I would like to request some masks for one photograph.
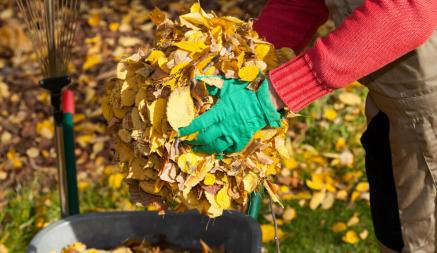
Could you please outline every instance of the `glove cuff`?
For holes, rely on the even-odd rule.
[[[268,125],[272,127],[280,127],[281,125],[281,114],[277,111],[272,102],[271,99],[268,87],[268,82],[266,78],[261,85],[260,85],[256,94],[267,121]]]

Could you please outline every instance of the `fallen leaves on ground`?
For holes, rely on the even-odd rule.
[[[263,224],[261,225],[262,241],[264,243],[269,242],[274,240],[275,238],[275,232],[274,225],[270,224]],[[277,233],[279,239],[281,239],[284,237],[284,233],[279,227]]]

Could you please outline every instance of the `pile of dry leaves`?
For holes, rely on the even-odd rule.
[[[207,13],[202,10],[199,4],[195,3],[188,14],[181,15],[178,21],[169,20],[164,13],[156,8],[150,15],[152,21],[157,25],[154,48],[145,52],[141,51],[121,61],[117,67],[117,78],[108,83],[105,96],[102,100],[102,111],[107,123],[121,167],[125,169],[134,200],[144,205],[155,203],[164,208],[170,205],[177,210],[196,209],[212,217],[220,216],[224,209],[243,209],[247,206],[249,194],[263,184],[274,201],[280,201],[276,195],[276,186],[269,181],[269,177],[278,173],[282,163],[286,163],[291,157],[285,144],[285,136],[288,126],[285,119],[280,129],[269,128],[263,129],[256,133],[252,140],[242,152],[219,157],[192,152],[190,147],[181,142],[195,138],[195,134],[184,138],[178,138],[177,133],[178,128],[186,126],[197,116],[203,113],[213,106],[217,99],[207,94],[207,84],[221,88],[220,79],[212,77],[206,78],[199,82],[191,82],[196,75],[222,75],[228,78],[238,78],[249,82],[248,89],[256,90],[263,78],[260,72],[265,73],[293,56],[293,51],[285,48],[276,51],[272,45],[262,40],[252,28],[252,24],[230,16],[220,17],[213,13]]]

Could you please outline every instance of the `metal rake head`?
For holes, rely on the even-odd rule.
[[[80,5],[79,0],[17,0],[19,6],[23,14],[28,29],[28,33],[41,66],[41,70],[44,78],[56,77],[66,75],[68,66],[71,56],[71,50],[78,24],[79,10]]]

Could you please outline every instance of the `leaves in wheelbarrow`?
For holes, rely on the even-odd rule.
[[[144,240],[127,240],[114,249],[108,250],[103,250],[91,248],[87,248],[87,247],[84,243],[78,242],[67,246],[62,249],[61,253],[141,253],[187,253],[194,252],[189,250],[179,249],[169,246],[173,243],[166,241],[164,237],[160,241],[153,243],[148,242]],[[201,253],[226,253],[226,252],[223,246],[218,248],[212,248],[206,244],[202,239],[199,242],[201,250]]]

